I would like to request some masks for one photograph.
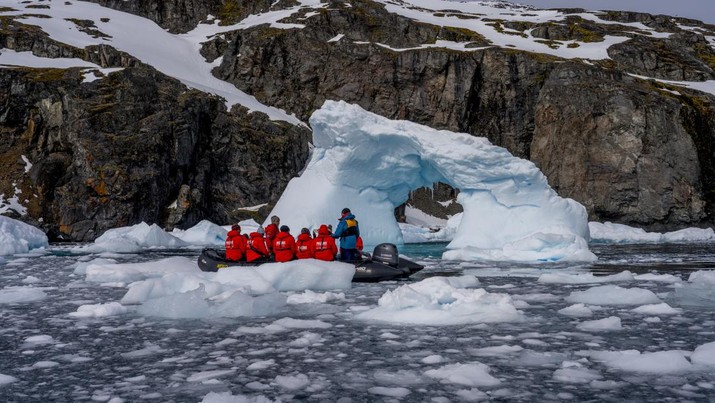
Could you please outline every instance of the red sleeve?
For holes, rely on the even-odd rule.
[[[297,254],[297,246],[294,239],[291,237],[290,236],[291,249],[294,256]]]

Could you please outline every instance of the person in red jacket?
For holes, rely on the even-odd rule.
[[[302,228],[301,233],[298,237],[296,241],[296,245],[297,249],[296,256],[297,259],[304,259],[313,258],[313,243],[308,228]]]
[[[318,232],[318,236],[313,241],[313,253],[315,259],[326,261],[333,261],[338,250],[335,239],[331,237],[331,233],[326,225],[321,225]]]
[[[226,242],[225,240],[226,255],[226,259],[232,261],[238,261],[244,258],[246,251],[247,244],[246,240],[244,236],[240,234],[240,225],[234,224],[229,232],[228,231]]]
[[[265,232],[266,242],[269,252],[272,252],[272,249],[274,241],[279,232],[280,221],[279,217],[275,215],[271,217],[271,223],[265,227]]]
[[[287,262],[293,260],[296,252],[296,246],[295,241],[289,231],[290,231],[289,227],[284,225],[280,227],[280,231],[276,236],[273,242],[273,251],[276,262]]]
[[[246,256],[247,262],[252,262],[262,260],[268,261],[270,258],[270,254],[267,248],[264,235],[264,231],[263,227],[259,227],[256,232],[252,232],[249,236],[249,239],[247,243]]]

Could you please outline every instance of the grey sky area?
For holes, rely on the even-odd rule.
[[[697,19],[711,24],[715,24],[715,0],[509,0],[515,3],[532,5],[539,8],[562,8],[566,7],[581,8],[589,10],[619,10],[638,11],[653,14],[662,14]]]

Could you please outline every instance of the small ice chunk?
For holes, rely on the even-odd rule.
[[[0,304],[28,303],[42,300],[46,298],[47,294],[40,289],[32,287],[7,287],[0,290]]]
[[[666,303],[661,303],[659,304],[652,304],[640,306],[631,310],[632,312],[649,315],[669,315],[678,314],[683,311],[680,309],[673,308]]]
[[[480,362],[473,362],[465,364],[460,363],[454,364],[449,364],[436,369],[427,370],[423,373],[429,377],[441,380],[445,382],[473,387],[483,386],[487,387],[499,385],[502,381],[490,375],[490,367]]]
[[[228,375],[234,374],[236,370],[230,369],[225,370],[219,370],[205,371],[194,373],[185,380],[188,382],[202,382],[214,379]]]
[[[388,290],[378,301],[378,307],[355,315],[357,319],[394,323],[431,325],[438,326],[462,324],[483,323],[510,322],[522,320],[523,314],[517,310],[510,296],[506,294],[489,293],[483,289],[467,289],[479,283],[474,276],[463,276],[461,277],[432,277],[419,282],[401,286],[394,290]]]
[[[383,387],[377,386],[379,387],[372,387],[368,389],[369,393],[378,395],[383,396],[395,397],[400,398],[405,397],[410,394],[410,390],[406,388],[402,387]]]
[[[579,284],[600,283],[613,282],[632,281],[635,279],[630,271],[625,271],[617,274],[602,276],[595,276],[591,273],[574,274],[562,273],[546,273],[541,275],[538,280],[539,283],[562,284]]]
[[[501,356],[522,351],[523,347],[519,346],[503,345],[498,346],[493,346],[481,348],[473,349],[469,349],[468,352],[472,355],[477,356],[488,357]]]
[[[585,321],[577,325],[578,330],[593,332],[608,331],[618,331],[622,330],[622,326],[620,317],[612,316],[607,318],[596,320],[589,321]]]
[[[575,291],[565,298],[566,302],[577,303],[581,303],[597,305],[632,305],[655,304],[662,302],[652,291],[639,288],[624,288],[613,285],[606,285],[594,287],[584,291]]]
[[[445,361],[444,357],[440,355],[428,355],[430,356],[424,357],[421,361],[422,363],[427,364],[437,364],[441,363]]]
[[[601,362],[611,368],[627,372],[659,374],[674,374],[687,372],[692,370],[693,366],[686,358],[686,352],[676,350],[647,353],[641,353],[635,350],[628,350],[626,351],[612,351],[590,352],[589,356],[594,360]]]
[[[76,312],[69,313],[69,316],[81,318],[91,318],[111,316],[124,314],[128,312],[128,308],[117,302],[112,302],[104,304],[83,305],[78,308]]]
[[[568,316],[575,317],[589,317],[593,315],[593,311],[583,303],[577,303],[579,304],[574,304],[567,307],[559,310],[558,313]]]
[[[7,385],[18,381],[18,379],[12,376],[3,374],[0,374],[0,386]]]
[[[568,361],[562,362],[562,368],[556,370],[553,375],[553,379],[557,381],[566,383],[583,384],[602,379],[602,375],[598,371],[586,368],[578,362]]]
[[[276,376],[274,382],[280,387],[287,390],[291,391],[295,391],[303,389],[310,385],[309,378],[304,374],[300,373],[295,375],[285,375],[287,376],[280,375]]]
[[[711,342],[699,346],[696,348],[690,358],[690,359],[693,364],[706,366],[715,367],[715,342]]]

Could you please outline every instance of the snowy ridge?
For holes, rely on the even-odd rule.
[[[541,10],[509,3],[477,1],[461,2],[442,0],[376,0],[384,4],[389,12],[405,16],[414,20],[435,25],[467,29],[479,33],[495,46],[546,54],[569,59],[578,58],[596,60],[609,59],[607,52],[608,47],[629,40],[627,36],[606,36],[603,42],[551,41],[533,37],[530,32],[508,30],[494,23],[500,21],[515,21],[535,23],[562,22],[568,14],[553,10]],[[641,24],[636,23],[626,24],[616,23],[600,19],[596,15],[582,13],[574,15],[604,24],[614,24],[632,28],[634,32],[641,32],[660,37],[666,37],[670,34],[659,33]]]
[[[323,107],[314,113],[310,120],[313,130],[315,149],[311,160],[301,176],[291,181],[272,212],[291,228],[316,228],[321,224],[334,222],[342,207],[349,206],[361,224],[361,234],[366,244],[385,242],[403,243],[402,235],[394,217],[394,208],[406,200],[409,191],[438,182],[446,183],[461,190],[458,200],[464,209],[461,222],[443,258],[461,260],[482,259],[491,260],[552,261],[568,259],[590,261],[596,258],[588,249],[587,241],[589,237],[585,208],[575,201],[559,197],[548,185],[546,178],[533,163],[514,157],[503,148],[494,146],[485,139],[463,134],[436,130],[407,121],[392,121],[343,102],[326,101]],[[316,190],[307,194],[306,189]]]
[[[81,49],[91,45],[108,44],[135,57],[168,76],[176,78],[189,87],[220,96],[225,99],[228,108],[237,104],[244,106],[251,111],[265,112],[272,120],[282,120],[297,125],[303,124],[296,117],[281,110],[264,105],[251,96],[237,89],[234,85],[214,77],[210,72],[216,65],[207,62],[199,53],[202,44],[213,36],[230,30],[243,29],[266,23],[276,28],[294,29],[303,27],[295,24],[279,24],[280,20],[307,8],[321,6],[319,0],[303,0],[296,6],[283,10],[266,13],[260,16],[251,16],[232,26],[221,27],[216,24],[203,24],[187,34],[177,35],[170,34],[150,20],[83,1],[55,2],[32,1],[21,4],[11,0],[0,0],[0,8],[7,7],[14,11],[0,11],[3,16],[22,16],[22,23],[37,26],[55,40]],[[9,53],[0,60],[0,65],[15,65],[38,64],[37,58],[30,60],[24,55]],[[71,19],[92,20],[99,31],[109,37],[94,37],[80,30]],[[91,63],[65,60],[45,63],[52,67],[75,65],[82,67],[94,67]],[[41,4],[50,8],[27,8]]]

